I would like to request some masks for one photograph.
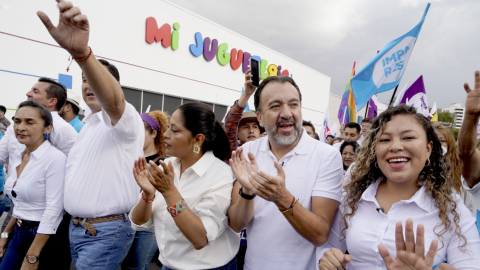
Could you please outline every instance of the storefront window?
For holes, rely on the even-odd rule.
[[[143,102],[142,109],[144,113],[147,109],[150,104],[150,111],[158,110],[162,111],[163,107],[162,108],[163,100],[163,95],[161,94],[157,94],[143,91]]]
[[[130,88],[124,87],[122,87],[125,97],[126,101],[134,106],[137,111],[137,112],[141,113],[141,92],[143,91],[135,90]]]
[[[168,113],[171,116],[173,113],[181,104],[182,99],[180,98],[164,95],[164,102],[163,111]]]

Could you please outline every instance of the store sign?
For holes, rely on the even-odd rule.
[[[223,66],[230,64],[230,67],[234,70],[238,70],[242,65],[242,71],[245,73],[250,67],[250,58],[253,58],[259,61],[260,65],[260,75],[262,79],[272,76],[286,75],[289,76],[290,74],[288,70],[282,70],[282,66],[273,64],[269,65],[267,60],[255,55],[252,56],[251,54],[240,49],[233,48],[228,52],[229,45],[226,43],[219,44],[218,40],[207,37],[203,38],[202,33],[198,32],[194,34],[194,43],[189,46],[190,53],[196,57],[203,55],[206,61],[211,61],[216,58],[218,63]],[[159,28],[155,18],[151,17],[146,19],[146,30],[145,39],[147,43],[151,44],[155,42],[160,42],[164,48],[170,47],[174,50],[178,49],[179,39],[179,33],[180,27],[179,23],[173,23],[173,33],[172,31],[172,27],[166,23]]]

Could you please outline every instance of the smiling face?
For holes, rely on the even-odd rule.
[[[343,164],[345,168],[347,168],[355,161],[356,155],[353,146],[349,145],[348,145],[346,146],[345,146],[341,154],[342,156]]]
[[[33,86],[32,86],[31,90],[27,92],[26,96],[28,101],[35,101],[40,103],[44,105],[48,108],[54,105],[54,101],[56,101],[56,99],[52,98],[47,98],[47,94],[46,90],[50,87],[50,83],[44,82],[38,82]]]
[[[238,127],[238,137],[241,143],[242,144],[243,144],[250,141],[254,141],[260,138],[260,127],[258,123],[256,122],[246,122]]]
[[[24,144],[27,146],[35,148],[42,144],[45,139],[45,133],[50,133],[52,129],[52,126],[44,127],[45,121],[41,117],[39,109],[32,107],[25,106],[17,110],[14,119],[14,129],[15,135],[20,144]]]
[[[167,156],[172,156],[177,157],[183,159],[188,156],[193,154],[193,150],[194,144],[201,147],[201,143],[204,140],[199,141],[197,137],[204,135],[200,134],[195,137],[193,137],[191,132],[184,126],[183,116],[181,110],[176,110],[171,116],[169,125],[164,135],[165,140],[166,152]]]
[[[427,141],[427,137],[425,129],[421,126],[413,116],[403,115],[395,115],[385,125],[376,145],[376,155],[378,166],[387,179],[396,182],[402,182],[417,181],[419,175],[431,154],[433,143]]]
[[[274,144],[286,146],[291,145],[298,140],[302,130],[302,119],[300,99],[298,92],[294,86],[288,82],[282,83],[273,81],[267,84],[263,89],[261,94],[259,106],[262,110],[257,112],[260,122],[267,132],[269,138]]]

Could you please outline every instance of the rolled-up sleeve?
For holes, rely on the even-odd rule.
[[[149,229],[153,226],[153,222],[152,217],[145,223],[140,225],[139,224],[135,224],[132,219],[132,215],[133,209],[137,206],[135,205],[131,210],[129,214],[129,218],[131,222],[131,227],[136,231],[145,231]],[[139,199],[140,200],[141,198],[141,194],[140,192]],[[158,195],[157,193],[156,196]],[[152,215],[153,217],[153,212]],[[138,206],[138,203],[137,204]]]
[[[56,234],[57,229],[63,217],[64,202],[64,191],[65,173],[66,157],[62,152],[57,152],[57,154],[51,157],[51,161],[45,169],[46,174],[45,177],[45,181],[46,203],[45,210],[42,216],[39,227],[37,232],[44,234]]]
[[[225,231],[226,226],[228,226],[228,220],[226,213],[231,201],[231,194],[233,187],[233,179],[231,174],[224,170],[224,168],[219,169],[215,172],[219,185],[215,187],[203,197],[201,202],[194,207],[194,212],[201,220],[205,228],[208,241],[208,245],[213,244],[216,239]]]

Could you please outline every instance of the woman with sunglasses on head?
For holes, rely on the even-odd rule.
[[[143,150],[145,159],[148,164],[152,160],[156,165],[160,165],[160,161],[165,159],[166,155],[165,150],[165,140],[163,134],[166,132],[168,124],[168,117],[164,112],[157,110],[141,114],[145,129],[145,138]],[[135,238],[130,249],[121,266],[123,270],[147,270],[149,264],[158,249],[157,243],[155,239],[155,231],[153,226],[145,231],[137,231],[135,234]]]
[[[236,255],[240,242],[239,235],[229,228],[226,214],[231,201],[231,193],[234,181],[230,167],[223,162],[230,154],[230,146],[228,138],[220,123],[215,119],[215,115],[208,105],[201,103],[186,103],[175,111],[170,119],[169,128],[164,134],[167,154],[170,158],[161,162],[160,168],[150,161],[148,165],[143,157],[135,162],[134,175],[142,191],[138,204],[129,212],[134,230],[146,230],[155,224],[155,233],[160,253],[160,260],[164,266],[162,270],[177,269],[236,269]]]
[[[5,190],[14,203],[12,218],[2,234],[0,242],[0,252],[3,257],[0,270],[25,269],[55,269],[56,263],[55,257],[59,248],[57,238],[62,236],[56,235],[57,229],[63,217],[63,197],[66,157],[63,153],[50,144],[48,139],[52,129],[52,117],[45,105],[32,101],[25,101],[20,104],[14,118],[14,131],[19,143],[12,168],[5,184]],[[5,253],[4,248],[8,237],[12,232],[14,235]]]
[[[431,269],[437,265],[443,269],[480,269],[480,237],[476,228],[474,218],[454,191],[448,178],[449,168],[444,161],[441,145],[429,121],[412,107],[401,105],[386,110],[375,119],[359,153],[351,181],[345,188],[346,193],[336,215],[328,241],[317,253],[320,269],[350,269]],[[406,241],[404,241],[402,224],[405,224]],[[414,222],[417,226],[417,238],[414,237]],[[343,254],[347,249],[350,255]],[[431,243],[430,249],[424,247]]]

